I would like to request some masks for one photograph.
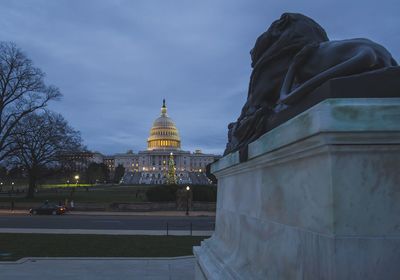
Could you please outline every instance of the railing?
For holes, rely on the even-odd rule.
[[[191,237],[192,235],[193,237],[193,232],[194,230],[201,231],[214,231],[215,229],[215,222],[211,223],[211,228],[209,225],[199,224],[191,222],[183,224],[179,224],[171,222],[166,222],[166,235],[169,236],[171,231],[175,230],[176,231],[189,231]]]

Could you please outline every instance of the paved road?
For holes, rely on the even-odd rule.
[[[138,230],[165,230],[167,226],[167,222],[170,230],[188,230],[192,224],[192,230],[214,230],[215,217],[178,217],[156,216],[102,216],[68,215],[64,215],[62,216],[0,216],[0,228],[35,228],[58,229],[83,229]]]

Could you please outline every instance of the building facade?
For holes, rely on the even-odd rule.
[[[62,168],[73,171],[78,172],[82,172],[86,170],[90,163],[103,163],[105,156],[98,152],[83,151],[83,152],[64,154],[60,156],[60,160]]]
[[[104,156],[96,152],[92,158],[97,162],[102,161],[112,173],[118,165],[122,165],[125,169],[125,174],[121,180],[120,184],[164,184],[166,181],[169,167],[168,162],[171,154],[174,160],[176,179],[177,184],[208,184],[210,181],[205,174],[206,166],[221,157],[213,154],[205,154],[198,150],[193,152],[181,150],[181,141],[179,132],[174,122],[168,115],[165,100],[163,100],[160,117],[156,118],[150,130],[150,134],[147,140],[147,150],[136,153],[130,150],[125,153]],[[99,156],[103,157],[100,160]],[[86,157],[90,160],[91,157]]]

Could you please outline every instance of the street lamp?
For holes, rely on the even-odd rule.
[[[78,185],[79,179],[80,178],[79,175],[75,175],[74,177],[76,181],[76,185]]]
[[[190,187],[188,186],[186,186],[186,195],[187,201],[186,214],[188,217],[189,213],[189,195]]]

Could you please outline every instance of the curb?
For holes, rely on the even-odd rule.
[[[116,212],[104,211],[72,211],[67,213],[63,215],[92,216],[157,216],[180,217],[184,217],[186,216],[184,212],[176,211],[167,211],[133,212],[124,212],[120,211]],[[4,210],[0,209],[0,216],[29,216],[28,210],[14,210],[13,212],[9,210]],[[204,212],[202,211],[198,213],[194,212],[191,212],[188,217],[215,217],[215,212]]]
[[[182,217],[186,217],[186,214],[184,212],[174,211],[160,211],[138,212],[125,212],[121,211],[117,212],[103,211],[72,211],[67,213],[67,215],[85,215],[90,216],[88,215],[99,216],[161,216]],[[198,213],[194,212],[192,212],[187,216],[190,217],[215,217],[215,213],[211,212],[202,212]]]
[[[32,228],[0,228],[0,233],[11,233],[34,234],[62,234],[66,235],[70,234],[95,235],[142,235],[163,236],[167,236],[167,231],[165,230],[110,230],[88,229],[54,229]],[[215,232],[210,230],[193,230],[191,235],[190,230],[186,229],[184,230],[169,230],[168,235],[175,236],[210,236]]]

